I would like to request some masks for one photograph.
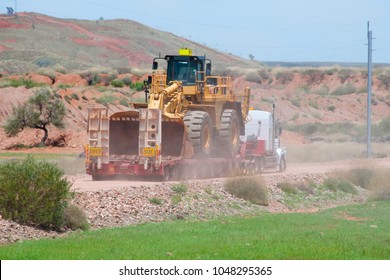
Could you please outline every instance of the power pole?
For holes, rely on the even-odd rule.
[[[367,158],[371,158],[371,99],[372,95],[371,91],[372,85],[372,31],[370,31],[369,20],[367,23],[368,46],[368,71],[367,92]]]

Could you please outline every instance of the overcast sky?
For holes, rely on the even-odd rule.
[[[324,1],[306,0],[197,0],[193,1],[175,0],[69,0],[65,1],[43,0],[1,0],[0,7],[5,14],[7,6],[16,7],[18,12],[36,12],[62,18],[92,19],[130,19],[160,30],[167,31],[219,50],[247,58],[251,54],[259,61],[300,61],[367,62],[367,21],[370,21],[370,27],[373,32],[374,63],[390,63],[390,0],[328,0]]]

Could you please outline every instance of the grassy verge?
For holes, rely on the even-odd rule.
[[[205,222],[190,222],[182,221],[144,224],[135,226],[111,229],[105,229],[74,234],[65,238],[51,240],[47,239],[23,242],[0,247],[0,259],[90,259],[94,260],[103,259],[188,259],[192,260],[201,259],[205,260],[210,259],[321,259],[390,259],[390,239],[388,234],[390,227],[390,221],[387,216],[390,211],[390,202],[373,202],[366,204],[335,208],[318,213],[266,214],[256,217],[240,218],[230,217],[220,220]]]
[[[288,161],[291,163],[324,162],[329,161],[359,159],[365,158],[366,144],[353,142],[335,142],[331,143],[321,142],[313,142],[313,143],[302,145],[287,145],[288,155]],[[373,157],[376,158],[380,158],[390,156],[390,145],[382,143],[372,143]]]
[[[83,173],[85,173],[84,158],[79,156],[78,154],[65,154],[43,153],[31,153],[9,152],[0,152],[0,162],[8,160],[25,158],[30,155],[37,159],[42,160],[48,161],[48,162],[56,164],[60,169],[64,171],[65,175],[73,175]]]

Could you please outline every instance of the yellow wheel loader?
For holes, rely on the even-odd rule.
[[[159,56],[153,60],[152,73],[145,82],[145,103],[132,103],[133,109],[108,115],[107,110],[103,109],[92,109],[89,114],[88,127],[90,138],[87,150],[87,173],[92,174],[94,179],[98,179],[113,175],[159,176],[165,178],[182,176],[188,173],[221,173],[221,166],[232,166],[240,151],[240,136],[245,135],[245,123],[247,122],[250,96],[250,90],[247,86],[239,95],[233,92],[232,77],[213,76],[211,72],[212,62],[204,56],[196,56],[188,49],[183,49],[176,55]],[[196,170],[205,168],[205,165],[209,170],[194,172]],[[211,167],[219,164],[219,167]]]

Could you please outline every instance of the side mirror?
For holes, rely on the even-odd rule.
[[[152,76],[148,76],[148,77],[149,78],[144,80],[144,85],[150,85],[152,82]]]
[[[206,66],[206,74],[207,76],[211,75],[211,63],[207,63]]]
[[[153,61],[153,65],[152,68],[153,70],[157,70],[158,68],[158,62],[157,61]]]

